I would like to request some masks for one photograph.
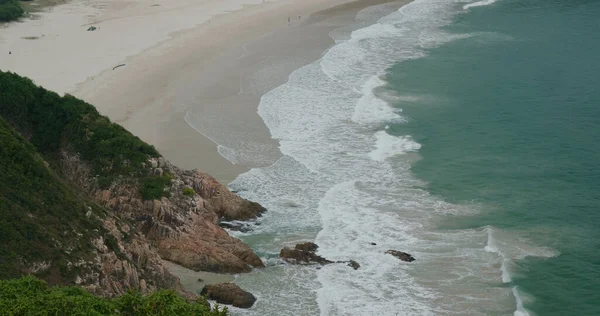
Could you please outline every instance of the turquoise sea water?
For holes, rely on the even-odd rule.
[[[470,35],[428,50],[425,57],[399,63],[387,70],[387,89],[398,95],[392,103],[403,111],[406,122],[392,125],[388,132],[397,135],[410,135],[423,146],[419,149],[420,160],[412,165],[412,174],[426,182],[425,190],[450,203],[470,205],[479,211],[478,215],[446,218],[438,224],[440,230],[475,229],[490,225],[515,238],[504,249],[518,248],[521,240],[557,251],[557,255],[547,258],[521,256],[512,262],[508,286],[516,286],[521,293],[525,310],[538,315],[600,315],[600,140],[600,1],[568,0],[501,0],[489,5],[470,8],[468,12],[455,16],[452,23],[445,27],[446,32]],[[495,242],[503,243],[499,236]]]
[[[320,59],[293,72],[286,83],[263,95],[257,111],[278,143],[283,157],[269,167],[255,168],[239,176],[229,187],[269,209],[251,233],[234,233],[249,243],[262,256],[268,267],[237,277],[236,282],[259,298],[251,310],[233,310],[235,315],[416,315],[516,315],[600,315],[600,172],[595,168],[600,158],[600,34],[600,1],[506,0],[415,0],[400,9],[370,8],[360,13],[354,32],[340,37]],[[280,248],[309,240],[319,244],[318,254],[333,261],[355,260],[362,266],[357,271],[341,263],[321,267],[286,265],[277,259]],[[418,260],[406,264],[385,253],[389,248],[411,253]]]

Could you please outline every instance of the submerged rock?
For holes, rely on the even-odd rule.
[[[410,262],[417,260],[411,255],[407,253],[401,251],[393,250],[388,250],[384,253],[389,254],[390,254],[399,259],[403,261]]]
[[[280,257],[285,261],[289,263],[296,264],[300,264],[304,263],[308,264],[311,263],[328,264],[333,262],[315,254],[314,252],[310,251],[305,251],[296,249],[292,249],[285,247],[280,252]]]
[[[354,260],[344,261],[331,261],[316,254],[315,252],[318,248],[317,244],[310,242],[306,242],[295,245],[294,249],[286,247],[280,250],[280,258],[287,263],[292,264],[319,264],[323,265],[335,263],[341,264],[346,263],[350,267],[356,270],[360,268],[360,264]],[[319,265],[316,269],[320,269]]]
[[[304,263],[307,264],[311,263],[328,264],[333,262],[315,254],[315,252],[319,246],[311,242],[306,242],[295,245],[295,248],[293,249],[286,247],[280,250],[280,257],[285,261],[289,263],[296,264],[300,264]]]
[[[255,303],[256,299],[252,294],[242,289],[237,285],[233,283],[221,283],[217,284],[209,285],[204,286],[201,292],[201,295],[207,295],[208,299],[215,300],[217,303],[231,305],[241,308],[250,308]]]
[[[235,231],[245,232],[244,233],[252,231],[251,225],[248,223],[246,223],[238,221],[220,221],[219,224],[220,227],[226,228]]]
[[[295,249],[300,251],[307,252],[314,252],[318,249],[318,245],[314,244],[316,243],[309,242],[305,242],[305,243],[296,244],[295,247]]]
[[[351,260],[348,262],[348,266],[354,268],[352,269],[357,270],[359,267],[360,269],[360,264],[357,262],[353,260]]]

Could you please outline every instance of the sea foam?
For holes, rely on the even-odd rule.
[[[410,160],[405,153],[419,150],[420,145],[408,135],[393,136],[384,130],[385,124],[401,122],[400,112],[376,96],[375,90],[387,84],[383,79],[386,69],[395,63],[425,56],[428,49],[468,35],[448,34],[440,28],[452,21],[452,17],[461,12],[453,0],[416,0],[372,25],[358,30],[328,50],[320,60],[292,72],[287,83],[263,95],[258,111],[274,138],[279,141],[283,157],[271,166],[252,170],[239,176],[230,186],[242,196],[259,202],[268,209],[252,236],[245,236],[259,253],[276,254],[277,249],[293,240],[314,239],[319,246],[318,254],[330,260],[356,260],[362,266],[356,271],[343,264],[333,264],[314,270],[291,267],[274,269],[272,286],[261,286],[262,274],[258,272],[237,279],[249,290],[265,298],[278,298],[243,312],[249,315],[298,315],[317,306],[321,315],[396,315],[400,310],[403,315],[480,315],[482,310],[490,310],[502,314],[515,313],[515,300],[510,289],[502,285],[510,276],[498,271],[511,268],[503,260],[519,259],[519,253],[503,258],[499,253],[509,254],[497,229],[438,230],[438,224],[447,218],[475,213],[477,205],[459,205],[445,202],[421,189],[426,185],[410,174]],[[393,249],[409,252],[418,260],[413,263],[405,263],[384,252]],[[294,277],[283,279],[293,271]]]
[[[490,5],[496,2],[496,0],[484,0],[468,4],[462,7],[466,10],[473,7],[484,6]]]

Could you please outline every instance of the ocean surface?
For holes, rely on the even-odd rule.
[[[338,42],[317,61],[293,72],[288,82],[263,95],[258,110],[284,155],[275,164],[243,173],[229,186],[245,197],[259,202],[269,210],[251,233],[236,233],[264,258],[268,267],[236,278],[236,282],[260,298],[252,310],[233,309],[233,315],[600,315],[600,149],[600,1],[570,0],[501,0],[495,1],[417,0],[351,33],[331,32]],[[342,263],[321,267],[284,265],[277,258],[280,247],[308,240],[319,244],[318,254],[332,260],[356,260],[362,267],[356,271]],[[383,253],[390,248],[410,253],[418,260],[408,264]],[[360,13],[358,19],[367,21],[375,8]]]

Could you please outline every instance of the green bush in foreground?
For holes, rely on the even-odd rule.
[[[6,22],[17,19],[22,16],[24,12],[20,5],[18,1],[14,0],[0,0],[0,22]]]
[[[29,276],[18,279],[0,281],[0,315],[90,315],[126,315],[130,316],[155,315],[173,316],[188,315],[211,316],[228,316],[227,308],[220,309],[219,307],[212,309],[200,301],[191,303],[169,290],[162,290],[146,296],[136,292],[131,291],[126,294],[114,299],[106,299],[97,297],[78,287],[56,287],[50,288],[45,282]]]

